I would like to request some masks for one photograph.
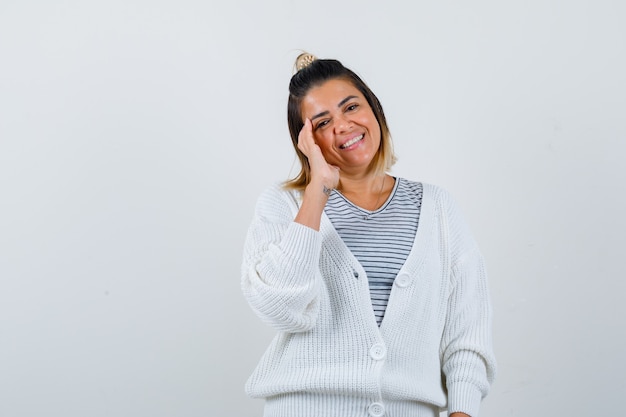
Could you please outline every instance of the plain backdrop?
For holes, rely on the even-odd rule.
[[[234,1],[164,0],[52,1],[0,0],[0,417],[140,417],[261,416],[262,401],[247,399],[242,386],[274,334],[250,310],[240,292],[241,249],[257,196],[268,184],[288,178],[297,168],[286,125],[287,84],[300,49],[339,60],[363,77],[384,104],[399,159],[392,174],[444,186],[457,198],[486,258],[495,313],[494,332],[499,374],[480,416],[606,416],[621,412],[626,381],[625,295],[626,175],[626,3],[618,0],[334,1]]]

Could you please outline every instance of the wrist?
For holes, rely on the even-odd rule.
[[[311,182],[306,187],[303,194],[301,206],[295,219],[296,222],[309,227],[315,230],[319,230],[322,213],[327,202],[332,189],[321,183],[315,182]]]
[[[324,203],[330,196],[334,188],[327,185],[320,181],[312,181],[307,185],[305,189],[304,194],[314,198],[317,197],[322,199]]]

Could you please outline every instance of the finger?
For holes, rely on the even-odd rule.
[[[308,138],[312,137],[312,126],[311,121],[307,118],[299,134],[299,139],[302,138]]]
[[[303,128],[304,129],[309,133],[312,133],[312,123],[310,119],[308,118],[306,118],[305,121]]]
[[[311,121],[307,118],[304,125],[299,134],[298,139],[298,147],[303,153],[308,154],[310,149],[315,143],[313,138],[312,127]]]

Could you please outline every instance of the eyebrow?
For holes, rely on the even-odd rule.
[[[347,102],[352,99],[353,99],[358,97],[354,95],[350,95],[340,101],[337,106],[338,108],[342,106]],[[312,121],[315,119],[326,115],[329,114],[329,111],[323,111],[313,116],[310,120]]]

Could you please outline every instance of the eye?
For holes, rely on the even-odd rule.
[[[316,124],[315,129],[316,130],[325,126],[328,125],[329,121],[328,119],[324,120],[323,120]]]
[[[345,111],[352,111],[356,110],[359,106],[359,104],[355,103],[351,103],[353,104],[349,104],[346,108]]]

